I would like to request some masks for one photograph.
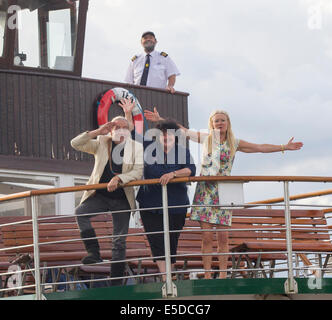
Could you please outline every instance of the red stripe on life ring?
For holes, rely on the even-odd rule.
[[[116,97],[114,92],[112,90],[108,90],[103,96],[98,107],[97,116],[98,125],[100,126],[108,122],[108,115],[110,107]]]
[[[143,116],[141,113],[133,117],[134,124],[136,132],[140,134],[143,134],[144,121]]]

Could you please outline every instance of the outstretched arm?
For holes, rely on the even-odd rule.
[[[279,152],[283,152],[287,150],[292,151],[299,150],[302,148],[303,144],[302,142],[293,142],[294,138],[292,137],[286,145],[282,145],[262,144],[256,144],[244,141],[245,140],[240,140],[239,143],[238,148],[237,150],[242,152],[249,153],[266,153]]]
[[[203,143],[205,139],[208,135],[208,133],[203,133],[194,131],[187,128],[186,128],[179,123],[177,123],[178,125],[183,131],[187,138],[191,140],[199,143]],[[146,119],[153,122],[157,122],[163,120],[164,120],[159,114],[156,108],[157,107],[154,107],[154,111],[144,110],[144,115]]]

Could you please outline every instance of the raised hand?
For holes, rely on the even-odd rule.
[[[286,146],[285,144],[285,150],[291,150],[291,151],[295,150],[299,150],[303,147],[303,143],[301,142],[293,142],[294,138],[295,137],[292,137],[287,144]]]
[[[159,114],[156,108],[157,107],[154,107],[154,111],[153,112],[148,110],[144,110],[144,115],[146,119],[153,122],[157,122],[161,120],[162,120],[162,119]]]
[[[135,105],[135,102],[133,100],[129,99],[121,99],[120,103],[119,101],[119,106],[123,109],[124,113],[131,113]]]
[[[117,125],[117,121],[111,122],[113,121],[110,121],[103,125],[98,129],[98,135],[106,135],[110,132],[111,132],[113,128]]]

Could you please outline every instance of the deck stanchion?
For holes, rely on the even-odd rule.
[[[38,221],[38,200],[37,196],[32,196],[31,199],[32,222],[33,232],[33,238],[34,258],[35,280],[36,301],[37,300],[42,300],[41,286],[40,271],[40,263],[39,246],[39,242]]]
[[[293,262],[292,240],[291,227],[291,221],[290,206],[289,187],[289,183],[288,181],[284,181],[284,192],[285,210],[285,214],[286,236],[287,247],[288,269],[288,278],[285,283],[285,293],[290,294],[296,294],[298,291],[297,284],[295,280],[294,281]]]
[[[164,285],[162,289],[163,293],[163,297],[175,297],[177,296],[177,292],[175,284],[172,281],[171,267],[170,246],[169,220],[168,213],[168,202],[167,189],[167,185],[163,185],[162,188],[163,221],[164,231],[164,239],[165,253],[166,275],[166,282]]]

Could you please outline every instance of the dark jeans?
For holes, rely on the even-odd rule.
[[[90,197],[77,207],[75,211],[77,222],[81,233],[85,231],[93,229],[93,228],[89,219],[95,215],[87,215],[83,216],[82,214],[113,211],[130,210],[130,206],[126,198],[116,199],[110,199],[97,193]],[[130,215],[130,211],[125,213],[112,213],[113,225],[113,235],[123,235],[128,234]],[[126,257],[126,237],[114,237],[112,240],[112,257],[111,262],[115,261],[124,260]],[[111,263],[111,277],[121,277],[124,275],[125,263]],[[122,280],[117,282],[113,281],[112,283],[122,284]]]
[[[145,232],[155,232],[164,230],[163,223],[163,214],[156,213],[147,211],[143,211],[140,213]],[[147,235],[148,240],[151,248],[152,254],[155,257],[161,256],[165,256],[164,237],[163,232],[158,234],[151,234]],[[174,231],[176,230],[181,231],[185,223],[186,213],[180,214],[169,214],[169,230]],[[170,251],[171,255],[176,255],[177,252],[178,240],[180,236],[180,232],[171,232],[170,235]],[[176,262],[176,257],[171,257],[171,262],[172,264]],[[165,260],[165,258],[157,258],[153,261],[160,260]]]

